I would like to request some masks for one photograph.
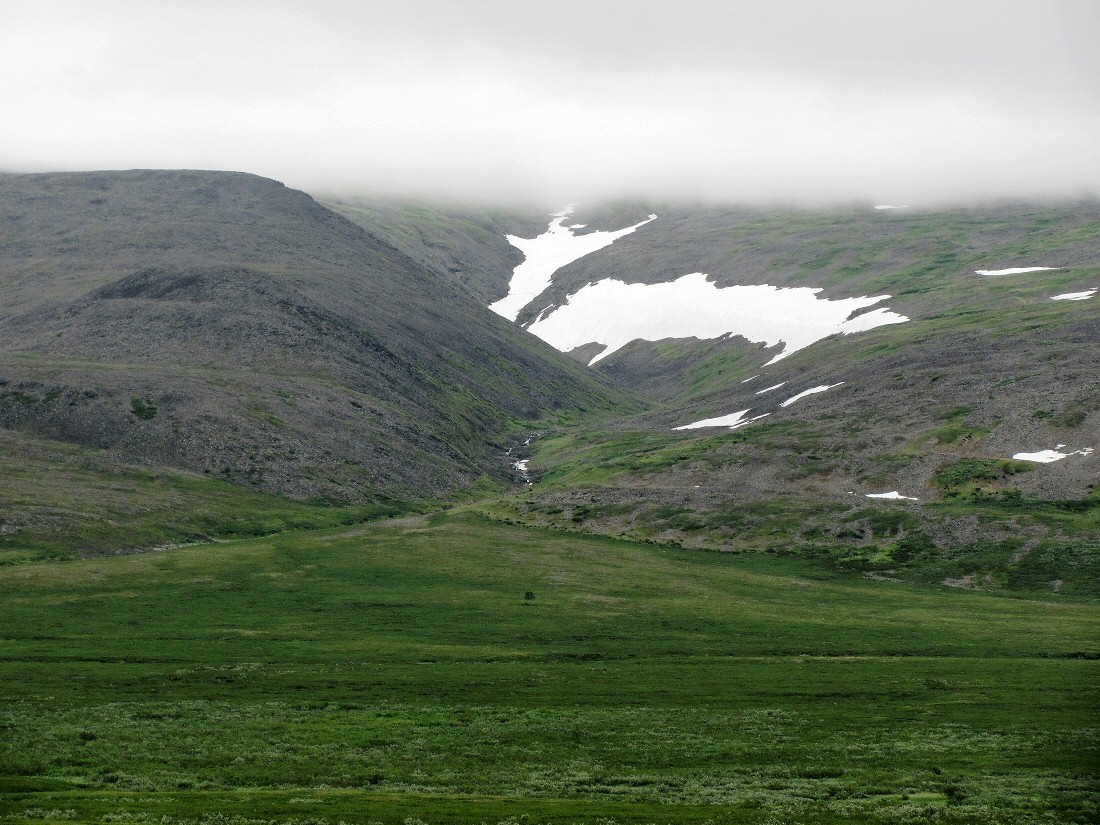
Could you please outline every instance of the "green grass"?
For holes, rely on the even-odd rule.
[[[563,487],[614,482],[628,476],[650,476],[675,467],[702,461],[716,466],[728,461],[730,452],[738,445],[749,444],[762,449],[782,449],[800,454],[811,451],[825,439],[825,431],[805,422],[787,421],[760,425],[739,431],[703,434],[645,430],[607,431],[596,429],[576,429],[571,431],[550,433],[536,443],[537,465],[549,469],[539,480],[542,486]]]
[[[828,441],[828,423],[786,421],[718,434],[587,430],[555,431],[536,441],[533,465],[540,483],[521,494],[482,499],[468,507],[503,524],[517,524],[699,549],[796,555],[812,566],[844,575],[879,574],[927,585],[952,580],[967,586],[1035,594],[1057,591],[1084,597],[1100,597],[1100,493],[1074,500],[1047,500],[1028,496],[1010,486],[1015,475],[1032,471],[1035,465],[1014,460],[963,458],[941,467],[935,478],[944,498],[916,506],[903,502],[868,502],[786,490],[755,498],[741,495],[735,485],[738,468],[781,456],[789,478],[823,475],[842,465],[844,445]],[[874,467],[886,474],[915,461],[918,447],[933,439],[959,440],[980,430],[961,423],[970,410],[954,407],[938,417],[948,423],[913,440],[901,453],[881,453]],[[696,474],[709,494],[687,499],[668,492],[667,478],[673,473],[680,490],[689,489]],[[959,522],[975,525],[969,537],[947,538]],[[726,483],[733,487],[728,494],[712,494]]]
[[[947,495],[957,495],[964,490],[972,490],[982,482],[998,482],[1013,474],[1032,471],[1035,467],[1028,462],[1005,459],[983,459],[963,458],[936,473],[935,482]]]
[[[236,539],[280,532],[359,523],[415,510],[428,504],[380,500],[359,505],[331,506],[322,502],[299,502],[237,486],[208,475],[114,465],[102,451],[21,436],[0,437],[0,529],[0,566],[44,559],[60,559],[221,538]]]
[[[131,411],[139,420],[150,420],[156,416],[158,409],[156,405],[151,402],[139,397],[133,397],[131,400]]]
[[[475,516],[439,515],[393,523],[299,533],[145,554],[0,568],[0,815],[5,821],[148,822],[341,821],[514,822],[994,822],[1089,821],[1095,814],[1096,605],[1053,596],[1033,599],[852,579],[788,556],[697,552],[489,523]]]

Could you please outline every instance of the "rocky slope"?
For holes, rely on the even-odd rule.
[[[825,554],[890,577],[891,570],[970,581],[971,573],[1006,579],[1019,564],[1032,564],[1027,581],[1065,581],[1091,569],[1100,503],[1096,449],[1100,442],[1100,297],[1100,207],[1094,202],[919,211],[850,208],[819,212],[629,203],[557,213],[355,200],[323,205],[273,182],[233,173],[136,173],[7,177],[1,181],[5,223],[0,290],[0,422],[14,432],[101,448],[114,461],[191,470],[260,490],[344,502],[444,495],[489,474],[507,483],[510,461],[526,461],[509,494],[481,506],[501,518],[728,550],[759,548]],[[545,275],[546,285],[511,322],[485,309],[510,294],[513,271],[541,245],[560,260],[573,242],[589,250]],[[567,357],[526,332],[562,316],[572,319]],[[1052,463],[1012,458],[1048,449],[1063,455]],[[796,296],[797,316],[781,311]]]
[[[521,310],[517,322],[540,335],[554,318],[569,314],[595,286],[620,285],[600,304],[593,293],[588,315],[577,314],[574,356],[656,402],[653,412],[619,426],[662,431],[738,412],[769,424],[817,417],[836,422],[837,433],[858,429],[873,443],[869,449],[848,449],[852,464],[836,485],[850,488],[855,478],[876,475],[865,460],[934,431],[949,419],[982,438],[967,438],[969,451],[983,445],[993,458],[1065,443],[1085,448],[1098,439],[1095,389],[1100,383],[1100,299],[1052,300],[1053,296],[1081,292],[1100,285],[1100,203],[1020,204],[933,211],[850,208],[827,211],[783,211],[658,204],[625,204],[575,211],[565,220],[577,238],[634,224],[655,213],[658,218],[555,271],[549,286]],[[730,294],[728,333],[716,335],[698,323],[698,336],[662,337],[662,323],[674,311],[689,316],[678,328],[692,330],[692,311],[703,317],[724,294]],[[1080,461],[1059,464],[1057,482],[1033,473],[1026,484],[1047,494],[1082,495],[1095,476]],[[780,301],[754,308],[752,288],[771,288],[771,296],[802,294],[788,312],[796,321],[777,324],[770,341],[748,332],[759,314],[785,312]],[[815,310],[839,305],[840,331],[793,353],[790,342],[812,324]],[[604,358],[604,346],[617,323],[634,330],[645,313],[652,314],[653,339],[637,339]],[[476,265],[499,284],[509,277],[498,238],[486,239]],[[885,479],[929,493],[935,462],[924,471]],[[400,234],[411,239],[441,217],[408,212]],[[706,288],[674,307],[675,288],[692,272]],[[976,272],[1029,266],[1050,268],[989,276]],[[876,312],[891,321],[890,325],[859,331]],[[806,390],[836,386],[836,390],[789,401]],[[498,229],[522,234],[523,226],[497,221]],[[640,299],[651,288],[654,301]]]
[[[293,497],[360,500],[378,496],[418,497],[446,495],[488,473],[507,476],[494,442],[507,423],[560,411],[605,409],[625,400],[604,381],[487,311],[469,293],[416,262],[384,240],[277,182],[239,173],[135,171],[79,174],[5,175],[0,182],[0,427],[101,448],[126,461],[197,471]]]
[[[552,319],[576,311],[571,356],[652,400],[644,414],[548,433],[538,442],[529,466],[540,481],[517,500],[491,508],[505,518],[713,547],[795,547],[821,541],[887,568],[911,556],[922,570],[938,569],[936,559],[957,548],[967,558],[991,550],[1001,573],[1038,547],[1065,566],[1095,533],[1100,427],[1100,298],[1092,290],[1100,286],[1100,203],[1017,204],[929,211],[850,208],[829,211],[767,210],[660,204],[623,204],[577,211],[535,231],[501,223],[502,230],[527,239],[568,227],[574,236],[619,230],[659,217],[556,270],[545,289],[520,312],[517,323],[541,334]],[[728,333],[660,334],[670,317],[692,319],[691,304],[672,289],[693,272],[700,318],[731,294],[729,317],[757,322],[752,291],[771,288],[770,297],[802,290],[799,320],[768,340],[744,334],[733,320]],[[814,320],[813,307],[868,297],[878,300],[842,313],[832,335],[775,359]],[[619,326],[634,330],[648,311],[656,332],[603,357]],[[498,254],[485,251],[481,263],[503,285],[511,275]],[[877,310],[895,323],[844,334]],[[1065,456],[1047,463],[1012,458],[1048,450]],[[494,301],[506,290],[482,292]]]

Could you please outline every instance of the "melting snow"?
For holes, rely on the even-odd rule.
[[[728,415],[704,420],[672,428],[675,430],[686,430],[706,427],[727,426],[733,426],[740,422],[745,414],[749,412],[749,408]]]
[[[1017,274],[1039,271],[1046,271],[1056,269],[1055,267],[1039,266],[1034,267],[1020,267],[997,270],[974,270],[975,274],[985,276],[997,276]]]
[[[675,430],[685,430],[709,427],[728,427],[731,429],[735,429],[770,415],[770,413],[766,413],[749,419],[744,419],[743,416],[750,411],[746,409],[728,415],[704,420],[673,428]]]
[[[821,385],[804,391],[788,399],[780,404],[780,408],[784,408],[798,400],[809,395],[823,392],[834,387],[839,386],[845,382],[838,382],[837,384],[831,385]]]
[[[573,230],[584,225],[563,226],[563,222],[572,212],[574,207],[570,206],[555,214],[546,232],[530,240],[508,234],[507,241],[524,253],[525,259],[513,272],[507,296],[489,306],[491,310],[513,321],[524,307],[551,285],[553,272],[582,257],[612,244],[615,240],[633,232],[641,226],[655,219],[657,215],[650,215],[647,220],[615,232],[597,231],[578,236],[573,234]]]
[[[905,209],[909,207],[906,205],[878,205],[874,206],[874,210],[892,210]]]
[[[529,459],[524,459],[513,463],[513,468],[521,477],[525,484],[530,485],[534,484],[528,468]]]
[[[637,339],[656,340],[691,337],[707,339],[736,334],[770,347],[783,343],[785,348],[767,363],[771,364],[834,333],[847,334],[910,320],[883,307],[850,318],[855,311],[887,299],[888,295],[831,300],[817,297],[820,288],[782,288],[766,285],[718,287],[702,273],[691,273],[671,282],[652,284],[628,284],[614,278],[587,285],[570,297],[565,305],[532,323],[527,329],[563,352],[596,341],[606,347],[589,361],[590,366]]]
[[[1050,300],[1063,300],[1076,301],[1085,300],[1094,296],[1097,292],[1099,288],[1093,288],[1085,291],[1073,293],[1068,293],[1052,296]]]
[[[1095,450],[1089,447],[1065,453],[1059,451],[1067,445],[1059,444],[1055,448],[1032,453],[1024,452],[1017,453],[1013,455],[1013,459],[1037,463],[1052,463],[1066,458],[1072,455],[1088,456]]]
[[[879,499],[912,500],[918,502],[919,498],[902,495],[897,491],[891,491],[891,492],[872,494],[865,494],[865,497]]]
[[[758,395],[764,394],[785,385],[788,382],[780,382],[780,383],[756,392],[755,394]]]

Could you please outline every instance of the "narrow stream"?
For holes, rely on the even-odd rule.
[[[516,457],[520,452],[529,453],[525,448],[529,448],[533,441],[539,437],[540,433],[528,435],[520,447],[508,447],[503,454],[510,459],[510,466],[516,478],[529,486],[535,484],[535,479],[529,469],[530,456],[523,458]]]

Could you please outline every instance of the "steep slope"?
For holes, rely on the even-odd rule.
[[[340,500],[438,496],[469,484],[487,471],[503,477],[508,469],[490,445],[503,425],[560,410],[592,410],[622,403],[624,398],[595,376],[489,312],[463,290],[410,259],[393,246],[280,183],[240,173],[135,171],[79,174],[9,175],[0,181],[0,426],[100,448],[125,461],[204,472],[272,492]]]
[[[522,252],[506,240],[509,233],[531,238],[545,227],[544,211],[536,208],[494,208],[470,206],[449,206],[431,203],[345,197],[321,199],[324,205],[385,240],[423,266],[460,285],[486,307],[507,294],[509,274],[525,260]]]
[[[989,585],[1046,578],[1048,588],[1087,580],[1096,552],[1100,424],[1100,203],[1010,204],[973,209],[784,211],[661,204],[620,204],[548,216],[542,228],[512,241],[539,256],[537,237],[557,256],[567,244],[584,253],[550,273],[545,289],[519,312],[518,323],[658,403],[644,415],[544,434],[528,464],[538,483],[516,500],[486,507],[509,519],[709,547],[801,549],[876,572]],[[614,233],[615,242],[584,252],[586,234]]]
[[[665,219],[563,269],[535,304],[561,303],[595,281],[620,280],[643,293],[693,270],[708,273],[710,302],[724,291],[742,296],[767,283],[772,295],[820,289],[811,301],[821,306],[863,296],[878,298],[895,316],[885,319],[886,309],[856,310],[845,323],[858,326],[877,311],[890,325],[833,336],[791,354],[792,343],[815,321],[803,307],[773,348],[738,339],[733,315],[733,340],[636,341],[598,364],[610,375],[670,399],[669,412],[647,419],[669,429],[736,413],[772,424],[828,415],[835,433],[857,430],[872,442],[854,450],[834,434],[837,450],[853,458],[834,486],[850,489],[861,479],[877,475],[872,464],[899,442],[919,440],[949,419],[969,431],[965,450],[998,459],[1063,443],[1086,449],[1100,440],[1095,389],[1100,383],[1100,300],[1051,300],[1057,296],[1087,292],[1100,282],[1100,205],[1093,202],[1064,206],[1015,205],[989,209],[915,213],[862,210],[774,215],[718,210],[667,210]],[[1052,497],[1079,497],[1097,477],[1088,462],[1067,461],[1019,480],[1025,491]],[[940,461],[913,461],[916,466],[885,478],[886,485],[907,483],[918,497],[929,496]],[[1050,269],[989,275],[976,273],[1037,265]],[[652,304],[655,319],[668,311],[668,299]],[[800,397],[801,393],[823,387],[836,388]]]
[[[661,204],[624,204],[555,214],[541,236],[544,246],[513,237],[510,242],[529,251],[526,267],[547,259],[546,288],[519,311],[518,323],[628,386],[664,402],[663,409],[630,425],[669,431],[743,413],[736,422],[802,420],[806,408],[838,420],[837,428],[869,430],[876,443],[873,451],[849,451],[856,459],[838,485],[850,488],[853,478],[875,475],[860,456],[877,456],[898,438],[908,441],[962,415],[973,430],[989,435],[989,451],[1001,457],[1054,444],[1096,440],[1093,389],[1100,381],[1094,343],[1100,341],[1100,303],[1089,290],[1100,284],[1100,203],[1024,204],[935,211],[852,209],[784,212]],[[1047,494],[1081,495],[1093,477],[1079,462],[1059,465],[1056,482],[1034,473],[1026,483]],[[931,483],[934,466],[905,479],[923,490]],[[836,392],[800,394],[835,385]],[[598,248],[590,239],[607,238]]]

